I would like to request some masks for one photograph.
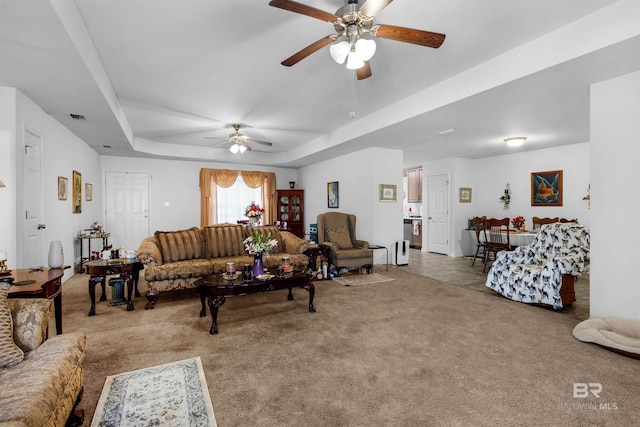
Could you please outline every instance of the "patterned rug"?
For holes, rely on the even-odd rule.
[[[213,427],[217,426],[200,357],[189,359],[107,377],[92,421],[91,426],[111,427],[122,426],[192,426]]]
[[[383,282],[393,281],[394,279],[385,276],[377,273],[370,274],[359,274],[351,276],[341,276],[333,279],[333,281],[346,286],[351,286],[364,285]]]

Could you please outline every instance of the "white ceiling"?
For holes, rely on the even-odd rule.
[[[371,146],[404,150],[406,165],[451,157],[476,158],[510,153],[502,139],[523,134],[529,139],[521,151],[589,141],[589,84],[640,69],[640,2],[633,0],[396,0],[380,13],[374,22],[446,33],[446,40],[438,50],[379,38],[371,63],[373,77],[355,82],[351,72],[331,59],[326,47],[289,68],[279,62],[313,42],[334,32],[332,24],[269,6],[265,0],[0,0],[0,85],[17,88],[102,154],[298,167]],[[211,148],[216,141],[204,137],[227,137],[234,122],[243,124],[241,131],[251,138],[273,142],[273,146],[252,145],[253,150],[239,156],[229,153],[227,145]],[[342,0],[300,0],[300,2],[332,13],[345,4]],[[436,132],[453,127],[460,131],[443,137]],[[73,121],[68,113],[84,114],[86,121]]]

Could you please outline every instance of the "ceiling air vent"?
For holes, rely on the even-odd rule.
[[[75,120],[86,120],[86,117],[84,115],[76,113],[69,113],[70,117]]]

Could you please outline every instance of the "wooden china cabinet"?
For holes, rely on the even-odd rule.
[[[288,190],[277,190],[277,219],[283,228],[286,222],[286,229],[299,237],[304,239],[304,218],[303,214],[304,194],[304,190],[294,189]]]

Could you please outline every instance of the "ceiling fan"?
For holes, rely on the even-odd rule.
[[[233,154],[239,153],[241,154],[248,150],[252,150],[248,143],[255,143],[264,145],[268,146],[272,146],[271,142],[262,141],[250,138],[247,136],[239,132],[241,125],[236,123],[232,125],[235,131],[236,132],[230,133],[228,138],[224,141],[217,144],[212,145],[212,147],[216,147],[228,143],[232,144],[229,149]],[[205,139],[221,139],[214,137],[205,137]]]
[[[304,48],[282,62],[283,66],[291,66],[324,47],[335,42],[341,38],[347,39],[331,46],[330,51],[332,58],[337,62],[341,64],[347,61],[346,68],[355,70],[358,81],[372,76],[369,60],[375,52],[375,41],[361,37],[368,33],[376,37],[410,43],[428,47],[437,48],[443,43],[446,36],[442,34],[402,27],[378,24],[374,25],[373,18],[394,0],[348,0],[347,4],[332,14],[304,4],[289,0],[271,0],[268,5],[301,14],[332,23],[337,33],[325,37]]]

